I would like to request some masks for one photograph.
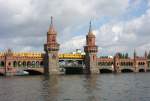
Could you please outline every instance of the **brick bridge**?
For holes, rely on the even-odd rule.
[[[32,75],[37,74],[43,74],[44,72],[44,53],[32,52],[18,53],[14,52],[9,49],[5,52],[1,52],[0,55],[0,75],[8,74],[9,75],[14,75],[19,71],[25,71],[30,72],[28,73]],[[115,58],[97,58],[97,63],[100,73],[104,73],[123,72],[143,72],[150,71],[150,59],[148,59],[145,57],[140,57],[136,56],[132,59],[133,58],[122,59],[117,56],[117,54],[113,57]],[[69,53],[71,54],[59,54],[59,67],[60,72],[65,73],[65,71],[67,72],[74,73],[72,72],[79,73],[83,73],[83,71],[85,67],[84,58],[85,60],[85,54],[77,53],[73,54]]]
[[[98,47],[95,40],[96,38],[92,31],[92,26],[90,21],[90,24],[88,33],[86,36],[86,43],[84,47],[84,53],[86,54],[75,53],[77,54],[60,54],[59,52],[59,48],[60,44],[57,41],[57,33],[53,25],[53,19],[51,16],[51,23],[47,33],[47,39],[45,44],[44,45],[44,53],[32,52],[25,52],[20,53],[14,52],[9,49],[5,52],[0,52],[0,74],[3,75],[15,75],[17,72],[22,71],[26,71],[30,74],[43,74],[47,75],[56,74],[61,74],[62,71],[68,71],[68,70],[72,72],[77,71],[81,73],[90,74],[97,74],[105,72],[144,72],[149,71],[150,67],[150,61],[149,56],[150,58],[150,52],[148,56],[146,51],[145,53],[146,54],[142,57],[137,56],[136,52],[134,52],[134,57],[132,58],[121,58],[118,53],[112,58],[99,58],[97,57]]]

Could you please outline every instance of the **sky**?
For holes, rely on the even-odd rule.
[[[50,17],[53,16],[54,20],[54,25],[58,35],[58,41],[60,44],[60,52],[66,53],[74,51],[76,49],[82,49],[85,44],[85,39],[88,32],[90,19],[92,22],[92,26],[93,32],[96,36],[96,43],[99,47],[98,56],[109,55],[113,55],[117,52],[128,53],[132,55],[135,49],[139,55],[143,55],[145,51],[149,51],[150,47],[150,0],[0,0],[0,51],[4,51],[9,48],[14,51],[21,52],[30,52],[32,51],[43,52],[43,45],[46,41],[46,34],[48,30],[50,23]]]

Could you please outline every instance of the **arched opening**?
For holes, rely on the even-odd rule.
[[[139,72],[145,72],[145,70],[143,69],[139,69]]]
[[[147,69],[146,72],[150,72],[150,69]]]
[[[26,61],[23,61],[22,65],[24,66],[22,67],[26,67]]]
[[[100,69],[100,73],[112,73],[114,71],[107,69]]]
[[[17,62],[15,60],[13,63],[13,67],[17,67]]]
[[[38,61],[36,61],[36,67],[40,67],[40,62]]]
[[[124,73],[130,73],[134,71],[130,69],[129,69],[122,69],[121,72]]]
[[[40,63],[40,67],[43,67],[44,64],[42,60]]]
[[[20,61],[18,61],[18,67],[22,67],[22,62]]]
[[[8,66],[11,66],[11,62],[10,63],[9,61]]]
[[[4,67],[5,65],[4,61],[1,61],[1,66]]]
[[[32,61],[32,68],[35,68],[36,64],[35,65],[35,61]]]
[[[66,68],[65,69],[65,74],[83,74],[83,69],[82,68],[74,67],[68,67]]]
[[[28,70],[23,70],[29,73],[29,75],[42,75],[42,73],[38,71],[34,70],[32,70],[26,69]]]
[[[28,68],[31,67],[31,62],[29,61],[28,60],[27,65]]]

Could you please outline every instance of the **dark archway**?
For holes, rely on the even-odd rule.
[[[26,67],[27,65],[26,61],[23,61],[23,67]]]
[[[23,70],[29,73],[29,75],[42,75],[42,73],[38,71],[34,70],[32,70],[26,69],[28,70]]]
[[[83,69],[82,68],[74,67],[68,67],[66,68],[65,69],[65,74],[83,74]]]
[[[18,65],[17,63],[18,67],[22,67],[22,62],[20,61],[18,61]]]
[[[29,61],[28,60],[27,65],[28,68],[31,67],[31,62]]]
[[[134,71],[131,69],[122,69],[121,72],[124,73],[130,73]]]
[[[32,68],[35,68],[36,66],[36,62],[34,61],[32,61]]]
[[[143,69],[139,69],[139,72],[145,72],[145,70]]]
[[[146,72],[150,72],[150,69],[147,69]]]
[[[17,67],[17,61],[14,61],[13,63],[13,67]]]
[[[4,74],[2,73],[0,73],[0,76],[4,76]]]
[[[1,61],[1,66],[4,67],[5,65],[4,61]]]
[[[42,60],[40,63],[40,67],[43,67],[44,63]]]
[[[112,73],[114,71],[107,69],[100,69],[100,73]]]
[[[36,68],[40,67],[40,62],[38,61],[36,61]]]

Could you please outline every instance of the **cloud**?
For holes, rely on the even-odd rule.
[[[62,47],[61,51],[64,52],[72,52],[69,50],[81,49],[81,47],[85,46],[85,36],[79,35],[81,36],[77,36],[70,39],[70,40],[63,43],[62,44],[61,49]]]
[[[97,38],[101,38],[96,40],[98,41],[97,42],[102,48],[101,52],[105,54],[111,53],[115,54],[114,53],[118,51],[123,52],[129,52],[131,55],[134,49],[136,49],[140,52],[138,53],[141,55],[143,54],[145,50],[149,50],[150,48],[150,44],[149,46],[150,40],[149,41],[150,35],[150,33],[149,35],[150,29],[149,30],[150,22],[149,20],[150,16],[150,10],[148,9],[145,14],[141,15],[141,16],[131,20],[127,21],[122,21],[109,23],[104,25],[98,29],[97,30]],[[109,53],[106,53],[107,52]]]
[[[83,50],[83,45],[85,45],[85,36],[87,33],[89,19],[95,19],[95,22],[99,20],[103,17],[107,16],[111,18],[109,22],[107,22],[100,26],[96,23],[98,27],[94,28],[94,32],[97,38],[96,41],[97,44],[100,48],[99,54],[113,54],[117,51],[129,51],[131,52],[133,48],[139,49],[139,51],[143,49],[137,47],[143,47],[148,48],[149,38],[148,40],[149,34],[149,27],[150,23],[149,20],[150,16],[150,12],[148,9],[145,14],[131,20],[125,21],[120,21],[120,16],[127,13],[131,6],[137,5],[139,0],[134,0],[134,3],[130,3],[129,0],[94,0],[90,1],[86,0],[76,0],[72,1],[68,0],[13,0],[0,0],[0,38],[1,36],[0,45],[0,51],[10,47],[17,51],[43,51],[43,45],[46,41],[46,33],[48,29],[50,22],[50,15],[54,16],[54,24],[56,29],[58,33],[58,40],[61,45],[61,52],[68,52],[72,51],[77,48],[82,48]]]

